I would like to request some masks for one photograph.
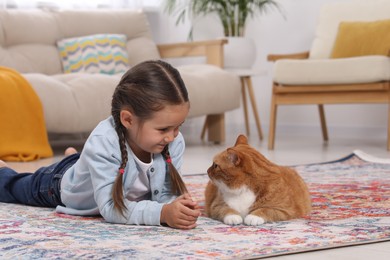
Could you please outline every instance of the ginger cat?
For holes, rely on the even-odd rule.
[[[301,177],[291,168],[276,165],[268,160],[256,150],[248,144],[247,139],[244,135],[240,135],[237,139],[234,147],[231,147],[215,156],[212,165],[207,172],[210,178],[205,191],[205,208],[207,216],[214,219],[222,221],[226,224],[231,225],[238,225],[243,223],[247,225],[260,225],[266,222],[270,222],[279,221],[302,217],[310,213],[311,209],[311,199],[307,186]]]

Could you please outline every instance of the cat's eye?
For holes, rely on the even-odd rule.
[[[218,168],[218,164],[214,163],[212,165],[213,170],[214,169]]]

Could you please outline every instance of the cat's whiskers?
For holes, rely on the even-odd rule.
[[[246,185],[242,186],[239,188],[233,189],[229,187],[224,183],[220,181],[216,180],[215,179],[214,183],[219,189],[223,196],[224,200],[229,207],[235,210],[240,213],[241,216],[244,217],[249,213],[249,209],[255,201],[256,197],[252,190],[249,189]]]

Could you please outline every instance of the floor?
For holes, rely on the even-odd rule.
[[[285,132],[277,133],[275,147],[273,151],[267,150],[267,140],[260,141],[257,136],[255,127],[253,126],[252,134],[249,138],[249,142],[253,146],[269,159],[277,164],[286,165],[293,165],[322,162],[336,160],[348,155],[355,150],[359,150],[377,157],[386,158],[390,158],[390,152],[386,150],[385,135],[351,135],[351,133],[335,133],[330,132],[330,141],[326,144],[324,144],[319,133],[312,131],[308,133],[297,131],[294,133]],[[225,144],[217,145],[199,140],[200,133],[190,128],[184,128],[183,131],[186,141],[186,150],[184,160],[184,165],[181,170],[183,174],[204,173],[211,164],[213,156],[227,147],[233,145],[238,134],[244,130],[239,127],[227,134]],[[281,260],[301,260],[310,259],[323,260],[327,259],[338,260],[361,260],[372,259],[379,260],[390,259],[390,242],[381,242],[372,244],[297,254],[275,257],[271,258]],[[11,167],[21,171],[28,171],[33,170],[42,165],[46,165],[59,159],[64,148],[68,144],[63,142],[60,144],[56,144],[54,148],[56,153],[55,157],[38,161],[26,163],[11,163]]]

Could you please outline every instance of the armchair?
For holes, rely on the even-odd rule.
[[[274,149],[277,111],[278,105],[299,105],[314,104],[318,105],[322,133],[324,141],[328,141],[328,135],[325,117],[324,104],[372,103],[388,103],[387,142],[387,149],[390,150],[390,2],[385,0],[375,0],[373,1],[354,1],[339,3],[325,4],[321,10],[315,38],[310,51],[301,53],[285,55],[269,55],[268,60],[274,62],[272,98],[271,102],[268,150]],[[356,28],[360,30],[354,36]],[[348,46],[342,46],[345,42]]]

